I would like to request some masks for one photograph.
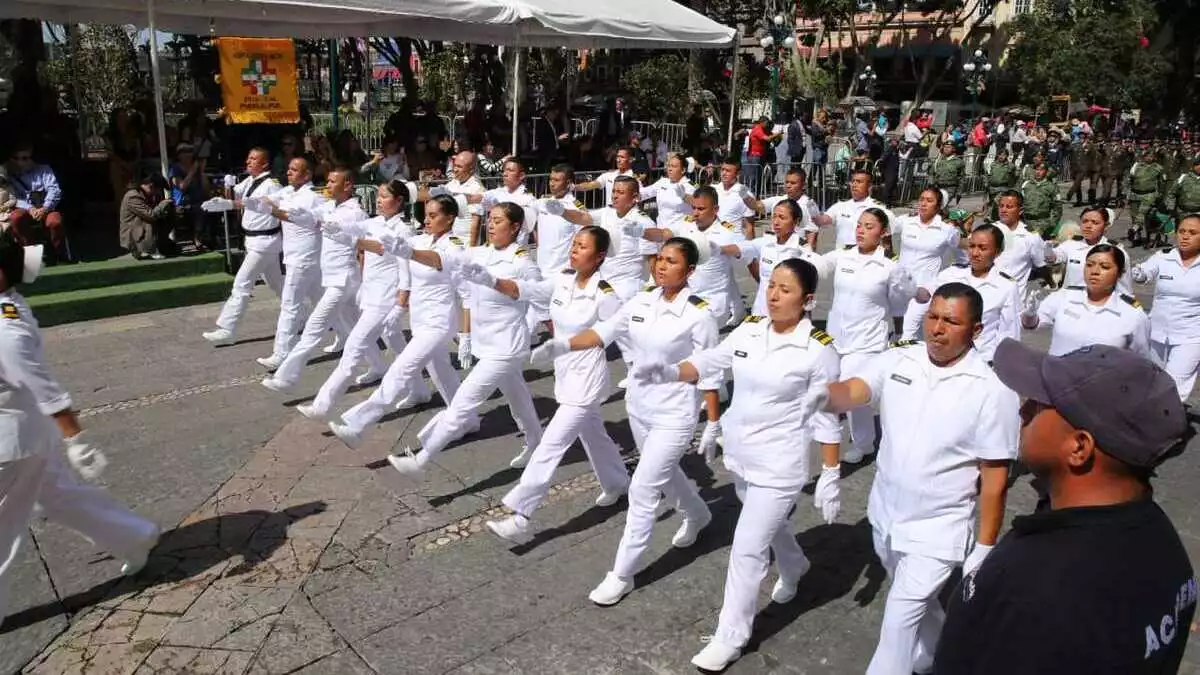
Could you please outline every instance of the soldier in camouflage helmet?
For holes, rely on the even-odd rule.
[[[943,146],[941,156],[934,164],[930,171],[930,180],[933,187],[946,191],[953,200],[961,199],[961,187],[963,178],[965,174],[965,162],[956,152],[954,144],[948,142]]]
[[[1101,172],[1103,191],[1099,205],[1106,208],[1115,203],[1113,196],[1119,196],[1119,186],[1115,195],[1113,190],[1127,166],[1126,151],[1119,140],[1113,139],[1103,145],[1101,155]]]
[[[1144,146],[1141,151],[1141,159],[1133,164],[1129,173],[1130,181],[1130,202],[1132,223],[1128,236],[1132,245],[1139,245],[1145,241],[1147,215],[1154,207],[1165,182],[1165,173],[1162,166],[1158,163],[1156,150],[1149,146]]]
[[[1167,210],[1173,214],[1177,220],[1186,215],[1200,212],[1200,155],[1197,155],[1190,160],[1191,170],[1179,176],[1174,183],[1168,187],[1165,200]]]
[[[996,198],[1002,192],[1017,187],[1017,170],[1009,160],[1009,152],[1004,149],[999,149],[989,172],[987,184],[988,197],[987,212],[991,220],[995,220],[999,216],[995,213],[996,207]]]
[[[1095,203],[1100,165],[1100,152],[1096,143],[1090,136],[1084,140],[1071,146],[1069,158],[1072,175],[1072,185],[1067,195],[1067,199],[1075,196],[1074,207],[1080,207],[1084,205],[1083,184],[1084,179],[1088,179],[1088,204]]]
[[[1062,204],[1059,197],[1059,189],[1055,182],[1048,178],[1048,168],[1044,163],[1034,167],[1032,179],[1022,184],[1021,191],[1024,201],[1024,221],[1030,231],[1038,232],[1045,239],[1053,239],[1062,213]]]

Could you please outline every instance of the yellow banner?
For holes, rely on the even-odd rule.
[[[294,123],[300,120],[294,42],[290,39],[218,38],[217,42],[219,54],[221,87],[226,115],[230,123]]]

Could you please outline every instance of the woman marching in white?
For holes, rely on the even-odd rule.
[[[390,365],[380,386],[364,401],[342,414],[340,422],[330,422],[330,430],[350,448],[360,447],[365,430],[398,405],[403,407],[428,401],[420,398],[422,369],[428,369],[434,384],[445,402],[452,400],[460,387],[459,377],[451,364],[447,346],[458,330],[459,323],[454,276],[466,255],[463,241],[451,234],[455,219],[465,207],[448,194],[430,198],[425,204],[425,232],[410,239],[380,233],[381,239],[364,241],[364,247],[375,248],[375,243],[407,263],[410,277],[409,310],[412,339]],[[466,431],[478,428],[479,420],[474,416],[467,425]]]
[[[961,237],[960,231],[953,224],[944,222],[939,214],[945,197],[942,191],[933,187],[926,187],[919,195],[916,214],[896,218],[889,231],[893,245],[899,244],[898,264],[906,269],[916,284],[930,284],[942,269],[947,252],[958,250]],[[919,330],[927,309],[927,303],[921,303],[911,298],[907,300],[901,299],[893,308],[893,317],[902,317],[901,335],[915,337]]]
[[[509,464],[515,468],[525,467],[532,451],[541,440],[542,428],[522,372],[530,352],[530,335],[525,321],[529,302],[523,298],[513,298],[491,287],[496,277],[533,281],[540,279],[540,272],[526,249],[516,242],[522,228],[524,209],[507,201],[491,208],[487,230],[489,244],[468,250],[461,271],[462,280],[469,283],[467,307],[464,311],[464,330],[473,334],[471,355],[478,360],[445,410],[418,434],[422,450],[415,454],[409,447],[401,454],[387,457],[393,467],[402,474],[419,479],[430,462],[474,423],[476,411],[498,388],[504,396],[519,430],[525,434],[525,447]]]
[[[819,281],[816,268],[806,260],[788,259],[776,264],[767,283],[767,319],[757,315],[749,317],[715,348],[697,352],[679,364],[638,362],[633,377],[657,383],[682,381],[695,383],[700,377],[732,369],[735,385],[732,405],[724,415],[725,445],[724,463],[733,475],[735,490],[743,505],[733,540],[717,631],[706,647],[691,660],[701,670],[720,671],[737,659],[751,635],[760,585],[767,573],[773,551],[780,574],[771,595],[773,601],[786,604],[796,596],[798,583],[811,565],[793,535],[788,516],[809,476],[809,450],[812,427],[838,428],[837,416],[817,409],[828,384],[839,379],[839,360],[829,335],[813,327],[807,315]],[[815,502],[826,522],[833,522],[840,507],[838,445],[823,445],[823,467],[815,491]]]
[[[685,219],[692,211],[691,198],[695,188],[686,177],[686,160],[678,154],[673,154],[667,159],[665,175],[653,184],[640,188],[640,199],[644,201],[653,199],[656,203],[657,209],[656,225],[659,229],[677,232],[682,229]],[[642,239],[639,243],[639,252],[646,258],[652,278],[654,261],[660,246],[658,242]]]
[[[662,494],[682,512],[684,521],[671,542],[681,549],[693,545],[701,530],[711,522],[711,511],[678,463],[691,444],[695,430],[699,391],[703,391],[710,427],[718,420],[718,379],[701,381],[699,387],[681,382],[658,384],[630,380],[626,401],[629,422],[640,456],[629,490],[629,507],[624,531],[612,569],[588,597],[601,606],[614,605],[633,589],[633,575],[648,544],[656,518],[656,507]],[[679,362],[699,350],[715,346],[718,338],[717,322],[701,298],[689,295],[687,280],[700,261],[700,250],[692,240],[680,237],[666,241],[654,265],[657,287],[637,294],[614,316],[575,336],[558,336],[538,348],[539,358],[558,357],[572,351],[602,348],[622,335],[629,335],[634,362]],[[716,433],[701,443],[701,452],[716,443]]]
[[[323,224],[327,236],[363,252],[362,283],[358,293],[359,317],[348,337],[339,363],[322,386],[311,404],[297,406],[297,412],[312,419],[325,420],[335,402],[345,394],[357,368],[366,363],[367,348],[373,348],[379,338],[398,356],[406,346],[400,319],[407,306],[410,285],[408,263],[385,251],[381,241],[396,237],[412,237],[413,231],[403,215],[410,196],[409,187],[399,180],[379,185],[376,203],[377,217],[338,228],[334,222]],[[378,382],[386,371],[369,368],[355,380],[360,386]],[[412,391],[415,399],[427,400],[432,396],[422,378],[414,378]]]
[[[1133,268],[1133,279],[1140,283],[1155,281],[1153,305],[1151,313],[1151,345],[1159,361],[1176,382],[1181,400],[1186,401],[1190,396],[1200,370],[1200,264],[1200,214],[1191,214],[1180,218],[1176,232],[1176,247],[1157,252],[1147,260]]]
[[[562,354],[553,359],[555,374],[555,396],[558,406],[517,485],[504,496],[503,503],[515,512],[511,517],[486,523],[490,531],[513,544],[527,543],[533,536],[532,516],[548,492],[552,475],[576,437],[580,439],[602,489],[595,503],[601,507],[613,505],[628,489],[630,480],[618,448],[605,429],[599,407],[610,392],[608,369],[604,349],[596,348]],[[550,314],[557,333],[568,336],[577,334],[619,311],[621,304],[614,289],[596,273],[610,250],[612,239],[607,231],[600,227],[588,226],[575,235],[570,254],[570,268],[536,284],[504,279],[496,280],[491,286],[513,298],[527,296],[532,301],[538,296],[549,298]],[[534,363],[549,352],[534,350]],[[480,277],[487,273],[471,269],[465,273]]]
[[[772,231],[752,240],[730,245],[738,248],[738,253],[729,253],[750,260],[758,259],[760,278],[752,308],[753,315],[764,316],[767,310],[767,289],[774,267],[785,260],[795,258],[804,259],[819,266],[818,257],[807,244],[808,231],[800,227],[807,217],[801,206],[793,200],[785,198],[776,204],[772,210]],[[729,247],[722,247],[723,252]]]

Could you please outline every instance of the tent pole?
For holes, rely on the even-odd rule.
[[[733,53],[733,59],[731,71],[731,93],[730,116],[728,122],[726,153],[733,154],[733,141],[734,127],[736,123],[738,110],[737,97],[738,90],[737,81],[740,62],[739,56],[741,35],[739,27],[738,33],[735,37]]]
[[[168,153],[165,128],[165,115],[163,107],[159,68],[157,34],[155,16],[155,0],[148,0],[147,7],[149,31],[149,51],[153,90],[156,113],[157,131],[159,148],[161,171],[165,178],[168,174]]]
[[[521,59],[522,49],[519,44],[519,38],[517,44],[514,49],[514,72],[512,94],[512,127],[511,156],[516,157],[518,153],[518,139],[519,93],[521,78]]]
[[[338,39],[333,39],[328,41],[329,56],[329,72],[330,98],[332,113],[332,127],[335,132],[341,130],[340,109],[340,87],[338,79],[339,56],[338,51]]]

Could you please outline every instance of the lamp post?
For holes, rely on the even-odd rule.
[[[782,14],[776,14],[767,27],[766,33],[760,40],[760,45],[767,54],[769,67],[773,64],[771,87],[771,112],[772,124],[777,118],[778,99],[782,64],[785,52],[790,53],[795,44],[794,31]]]
[[[979,94],[984,88],[987,75],[992,70],[992,65],[988,60],[986,55],[981,49],[977,49],[973,52],[971,60],[964,63],[962,67],[966,81],[966,87],[972,96],[972,113],[974,117],[978,116],[978,106]]]
[[[876,92],[878,75],[871,66],[867,65],[862,73],[858,77],[860,85],[868,98],[874,99]]]

